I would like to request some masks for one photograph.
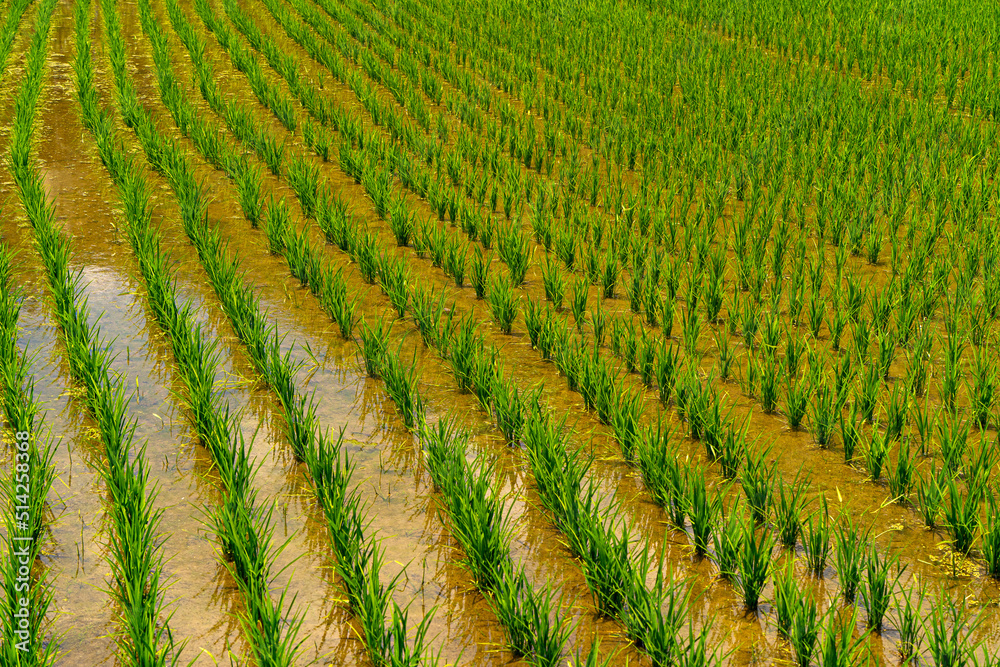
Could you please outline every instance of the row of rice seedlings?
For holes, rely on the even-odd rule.
[[[557,526],[566,536],[569,549],[582,560],[585,577],[596,599],[600,613],[620,620],[631,640],[659,666],[697,657],[711,665],[724,658],[718,651],[708,652],[706,645],[697,643],[697,637],[706,633],[708,628],[690,634],[686,639],[680,635],[685,619],[689,614],[690,592],[688,584],[680,579],[663,575],[662,553],[658,562],[650,562],[649,542],[639,543],[638,555],[630,555],[629,527],[626,521],[615,525],[611,517],[618,515],[615,503],[600,511],[596,487],[592,483],[584,487],[582,481],[591,462],[580,451],[570,452],[565,445],[565,422],[555,423],[539,406],[533,407],[525,426],[525,441],[528,456],[543,503]],[[651,567],[656,570],[655,582],[651,588],[644,583]]]
[[[345,455],[341,462],[341,439],[333,444],[328,435],[319,431],[314,398],[300,395],[295,388],[293,377],[295,368],[290,359],[291,351],[280,354],[280,340],[273,328],[267,325],[252,294],[236,275],[237,263],[223,258],[216,231],[192,237],[227,313],[246,344],[257,369],[280,398],[284,409],[288,439],[298,460],[305,462],[316,485],[316,492],[327,516],[333,548],[337,556],[337,567],[348,593],[349,604],[361,620],[364,641],[374,664],[414,664],[423,655],[430,614],[416,628],[411,643],[407,642],[408,612],[392,602],[392,620],[386,625],[386,615],[398,577],[387,586],[380,582],[381,552],[378,546],[364,537],[365,518],[357,496],[350,496],[344,504],[351,465]],[[313,253],[305,235],[285,227],[278,232],[284,237],[283,249],[293,272],[305,277],[310,285],[339,285],[341,289],[321,295],[321,300],[332,299],[346,300],[346,289],[339,275],[319,268],[318,255]],[[293,653],[298,649],[294,639],[297,624],[293,623],[280,648],[287,648]],[[285,600],[284,595],[271,607],[264,598],[256,601],[264,612],[281,609]],[[141,3],[140,12],[147,14],[144,28],[155,34],[157,27],[150,19],[148,3]],[[162,51],[158,66],[169,67],[169,60]],[[331,462],[342,472],[331,475]],[[268,512],[262,515],[265,526],[270,524]],[[154,48],[164,42],[154,39]]]
[[[566,641],[574,626],[565,619],[565,604],[549,586],[538,592],[529,584],[522,565],[515,565],[510,557],[511,527],[509,521],[510,503],[501,497],[492,463],[484,463],[482,458],[471,464],[464,457],[469,434],[462,432],[451,419],[441,419],[434,427],[425,423],[420,430],[426,453],[426,462],[435,486],[442,493],[442,503],[451,523],[452,531],[465,550],[467,566],[477,587],[487,596],[498,618],[508,631],[508,644],[516,655],[526,656],[531,664],[553,666],[561,663]]]
[[[4,498],[6,556],[0,563],[0,575],[5,602],[0,634],[0,660],[10,666],[50,665],[55,661],[57,644],[45,635],[45,618],[54,592],[45,570],[35,574],[35,565],[42,551],[46,527],[51,520],[46,502],[55,474],[52,458],[55,450],[50,433],[45,433],[34,391],[34,378],[28,374],[29,356],[17,348],[18,322],[23,293],[13,282],[13,254],[5,244],[0,243],[0,379],[4,412],[12,443],[10,474],[0,481],[0,497]]]
[[[3,24],[0,28],[0,78],[6,73],[7,59],[12,48],[25,12],[30,5],[30,0],[18,0],[7,5]]]
[[[11,166],[21,199],[35,235],[35,245],[42,258],[73,377],[86,388],[86,402],[105,447],[106,463],[101,471],[110,491],[111,534],[108,555],[112,579],[110,591],[121,612],[121,629],[117,641],[122,661],[152,665],[175,664],[179,659],[179,648],[175,645],[169,627],[169,616],[164,616],[161,538],[158,533],[160,513],[152,508],[155,490],[148,487],[148,472],[143,446],[134,442],[135,420],[127,415],[129,401],[121,379],[111,372],[111,348],[100,340],[99,327],[90,325],[85,296],[80,285],[80,274],[69,269],[70,250],[69,239],[56,224],[54,206],[47,200],[40,175],[31,157],[34,116],[44,74],[49,22],[56,3],[52,1],[39,5],[35,31],[29,49],[25,76],[15,102],[17,112],[13,126]]]

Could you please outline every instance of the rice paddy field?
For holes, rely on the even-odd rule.
[[[986,667],[1000,663],[999,328],[1000,307],[998,7],[980,0],[698,2],[690,0],[1,0],[0,5],[0,382],[4,426],[0,457],[0,665],[48,667],[218,665],[501,666],[930,665]]]

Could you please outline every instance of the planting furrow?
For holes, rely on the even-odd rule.
[[[99,327],[89,324],[86,299],[82,294],[79,275],[69,270],[70,247],[67,237],[56,225],[53,204],[48,201],[30,152],[36,108],[43,81],[48,30],[55,1],[39,4],[36,28],[29,52],[27,72],[18,95],[11,154],[12,171],[48,277],[50,291],[67,352],[71,373],[87,390],[86,404],[98,424],[107,460],[102,471],[111,494],[112,533],[109,558],[112,568],[112,593],[121,611],[119,649],[122,661],[149,665],[173,663],[177,659],[175,646],[163,617],[162,554],[157,527],[160,514],[152,508],[153,489],[147,491],[148,469],[141,445],[134,459],[132,454],[135,420],[127,416],[128,399],[119,378],[110,374],[110,346],[101,342]]]

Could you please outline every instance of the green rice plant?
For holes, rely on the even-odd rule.
[[[442,338],[442,323],[445,323],[444,329],[448,329],[454,312],[453,308],[446,308],[445,301],[446,295],[443,290],[436,292],[422,284],[416,284],[413,290],[411,311],[425,345],[429,347],[440,348],[442,344],[447,342],[447,338]]]
[[[525,397],[513,382],[500,380],[498,372],[498,381],[493,385],[492,410],[497,425],[509,444],[516,445],[520,440],[532,402],[537,399],[537,394],[528,392]],[[550,437],[556,437],[550,433]]]
[[[319,167],[301,158],[294,158],[289,164],[287,175],[287,180],[299,200],[303,215],[307,218],[314,218],[316,214],[318,197],[320,193],[319,180]]]
[[[336,245],[344,252],[352,253],[355,230],[355,225],[351,222],[347,203],[339,195],[333,195],[327,190],[321,194],[317,203],[317,224],[323,232],[327,242]]]
[[[908,501],[914,487],[916,474],[915,469],[915,461],[912,457],[908,441],[902,441],[898,447],[896,465],[888,470],[888,486],[894,502],[904,504]]]
[[[491,313],[504,334],[511,334],[513,321],[517,315],[519,298],[515,296],[511,281],[502,277],[498,277],[491,282],[489,291],[487,295],[487,300]]]
[[[871,329],[868,321],[864,318],[860,318],[853,323],[852,338],[854,346],[854,353],[858,359],[869,359],[868,351],[870,347],[871,335]]]
[[[269,135],[264,135],[261,147],[263,158],[269,169],[273,175],[278,176],[282,173],[281,166],[283,162],[285,151],[285,142],[278,143],[276,139]]]
[[[809,307],[807,317],[807,323],[810,334],[815,338],[818,338],[824,321],[824,317],[826,313],[827,303],[815,290],[809,301]]]
[[[683,322],[683,340],[687,357],[694,359],[697,355],[697,348],[700,331],[700,325],[698,309],[692,308],[685,311]]]
[[[717,459],[720,464],[722,474],[724,479],[736,479],[739,474],[740,467],[745,459],[749,448],[747,437],[750,426],[751,415],[747,415],[742,428],[737,428],[732,425],[726,429],[720,444]]]
[[[985,429],[989,423],[992,411],[997,401],[999,383],[995,364],[989,355],[981,346],[974,349],[972,372],[967,384],[972,420],[978,428]]]
[[[856,403],[852,403],[850,411],[842,411],[840,415],[840,429],[844,450],[844,462],[850,464],[854,459],[854,454],[861,437],[861,417],[857,409]]]
[[[980,529],[980,515],[979,508],[981,500],[981,491],[969,488],[967,493],[963,494],[958,490],[954,477],[949,476],[947,483],[947,502],[944,507],[946,525],[951,534],[954,548],[964,554],[968,554]]]
[[[780,636],[788,638],[797,606],[802,594],[796,582],[794,575],[794,563],[793,559],[787,559],[783,566],[775,568],[774,577],[774,597],[772,601],[777,623],[777,631]]]
[[[414,213],[408,210],[404,198],[400,198],[395,203],[390,210],[389,221],[390,228],[396,240],[397,246],[404,247],[408,246],[415,233],[416,226]]]
[[[836,546],[835,555],[835,564],[839,579],[841,595],[846,603],[853,604],[861,581],[864,556],[869,540],[870,529],[862,530],[860,526],[855,523],[848,513],[842,513],[838,519],[834,531],[834,537]]]
[[[428,250],[432,265],[436,268],[443,268],[448,246],[448,236],[443,225],[435,225],[430,222],[426,222],[421,229],[424,238],[423,241],[425,246]]]
[[[529,241],[522,231],[520,225],[510,224],[504,229],[499,238],[498,251],[501,258],[508,267],[510,280],[513,287],[517,287],[523,284],[530,261],[531,254],[529,245]]]
[[[866,469],[871,479],[876,482],[881,479],[883,470],[889,453],[889,444],[885,435],[879,428],[876,422],[871,430],[870,437],[865,450],[864,458]]]
[[[657,344],[652,336],[648,336],[643,330],[638,353],[638,367],[641,381],[645,387],[650,388],[653,386],[655,378],[656,362]]]
[[[651,279],[647,278],[644,288],[643,311],[646,316],[647,322],[650,327],[655,327],[659,325],[659,315],[661,304],[661,298],[657,286]]]
[[[366,231],[363,236],[355,241],[353,248],[353,257],[356,262],[363,279],[366,283],[374,285],[377,281],[379,264],[378,259],[379,255],[378,240],[376,236],[370,231]]]
[[[673,430],[661,416],[657,421],[655,430],[651,426],[644,429],[636,447],[636,461],[646,487],[656,504],[666,509],[675,520],[675,525],[682,528],[689,503],[687,496],[688,485],[683,474],[678,453],[677,444],[673,439]]]
[[[760,329],[760,312],[755,304],[746,301],[740,311],[740,329],[743,333],[743,342],[749,351],[756,347],[757,337],[757,333]]]
[[[595,346],[599,347],[603,346],[605,337],[607,317],[604,309],[602,300],[598,299],[596,305],[591,314],[591,319]]]
[[[601,282],[603,297],[606,299],[614,298],[619,272],[618,258],[609,252],[606,255],[602,273],[601,274]]]
[[[981,441],[974,454],[969,455],[966,465],[966,483],[969,488],[977,493],[986,491],[990,482],[991,472],[996,466],[998,459],[998,451],[987,442],[985,433],[981,433]]]
[[[392,322],[386,323],[385,317],[380,317],[374,326],[370,326],[366,319],[362,316],[360,324],[361,341],[359,346],[364,362],[367,375],[373,378],[381,377],[382,362],[386,354],[388,342],[388,337],[392,327]]]
[[[815,650],[820,631],[820,618],[818,610],[818,605],[814,595],[802,595],[795,604],[796,608],[793,615],[788,637],[795,653],[796,660],[800,667],[809,667]]]
[[[909,399],[905,388],[901,387],[899,383],[895,383],[893,387],[889,402],[886,406],[886,437],[888,441],[898,440],[901,438],[903,430],[906,425],[907,417],[910,411]]]
[[[740,554],[742,552],[743,528],[745,521],[745,514],[740,506],[738,496],[730,508],[728,518],[724,509],[720,513],[718,528],[712,534],[713,549],[711,555],[722,578],[732,581],[737,577]]]
[[[354,326],[357,320],[356,312],[357,296],[352,299],[348,298],[346,284],[342,268],[334,272],[328,269],[322,273],[322,280],[319,290],[319,297],[322,306],[337,324],[343,340],[347,340],[351,338]]]
[[[576,238],[574,234],[568,230],[563,229],[557,235],[555,241],[555,254],[558,259],[562,261],[567,270],[573,271],[575,265],[576,253]]]
[[[672,332],[675,312],[676,308],[676,300],[668,294],[663,297],[660,305],[659,310],[662,333],[664,338],[669,338]]]
[[[546,313],[547,316],[543,321],[541,308],[536,301],[529,299],[526,306],[524,315],[526,328],[530,342],[533,348],[538,349],[539,340],[543,327],[550,322],[547,310]],[[572,356],[575,362],[576,357]],[[572,377],[577,377],[573,374]]]
[[[404,316],[408,308],[410,293],[410,286],[412,282],[412,272],[407,263],[384,251],[379,258],[379,273],[382,290],[388,297],[399,318]]]
[[[848,314],[841,308],[839,303],[835,302],[834,307],[829,313],[827,320],[827,326],[830,333],[831,346],[834,351],[840,351],[840,340],[844,330],[848,322]]]
[[[630,311],[638,315],[642,313],[645,300],[645,290],[644,267],[640,266],[633,269],[631,280],[626,286],[626,294],[628,298]]]
[[[570,302],[571,310],[578,330],[582,331],[583,326],[586,321],[586,310],[589,287],[585,279],[581,278],[573,282],[572,296]]]
[[[777,407],[778,399],[778,384],[780,376],[780,370],[774,356],[769,354],[765,354],[765,360],[762,364],[760,375],[760,399],[765,413],[770,414],[774,413]]]
[[[773,564],[772,555],[775,544],[774,536],[767,530],[757,530],[758,523],[755,519],[744,521],[742,528],[742,544],[738,558],[738,572],[732,583],[741,596],[745,607],[748,611],[755,612],[758,608],[760,598]]]
[[[729,336],[721,330],[717,330],[715,334],[716,350],[718,354],[718,363],[720,375],[720,380],[724,381],[728,380],[731,374],[732,365],[735,358],[734,354],[734,350],[731,345]]]
[[[801,468],[792,483],[787,485],[782,477],[776,476],[777,490],[774,503],[775,521],[779,543],[786,548],[793,548],[797,542],[802,529],[801,516],[806,504],[805,491],[809,484],[808,478],[803,477]]]
[[[941,512],[944,500],[944,494],[951,476],[946,468],[937,469],[936,465],[924,474],[920,475],[917,485],[917,504],[926,526],[933,529],[937,524],[937,519]]]
[[[960,359],[965,346],[959,342],[957,336],[949,335],[945,341],[945,363],[941,377],[940,392],[942,401],[947,411],[954,415],[957,408],[957,398],[959,387],[961,383],[961,363]]]
[[[903,663],[909,662],[919,654],[921,641],[922,627],[922,616],[921,609],[926,596],[926,582],[922,579],[917,587],[899,586],[894,597],[894,606],[896,610],[895,624],[899,634],[897,645],[900,659]]]
[[[727,662],[733,651],[720,651],[718,646],[711,651],[707,650],[711,627],[710,623],[696,631],[693,619],[689,619],[688,640],[683,643],[683,647],[678,653],[676,660],[677,667],[716,667]]]
[[[661,346],[657,356],[656,379],[660,401],[663,405],[667,405],[674,391],[679,365],[679,348],[668,344],[664,338],[661,342]]]
[[[809,404],[809,399],[811,392],[810,381],[806,378],[795,381],[786,379],[785,405],[787,418],[792,429],[798,431],[804,418]]]
[[[452,243],[448,244],[444,265],[446,272],[453,277],[457,287],[462,287],[467,263],[468,251],[468,245],[462,245],[457,239]]]
[[[840,618],[838,614],[832,611],[827,614],[817,656],[817,667],[852,667],[862,662],[862,647],[866,640],[865,634],[854,638],[854,631],[857,624],[857,610],[852,607],[845,618]]]
[[[880,376],[883,381],[888,381],[892,364],[895,359],[897,340],[894,334],[888,332],[879,336],[878,341],[879,354],[878,357],[878,365]]]
[[[623,457],[628,462],[634,461],[635,449],[640,438],[638,430],[643,409],[643,396],[639,393],[630,393],[618,391],[617,406],[611,415],[611,425],[616,439],[619,443]]]
[[[713,527],[721,511],[724,495],[717,490],[710,496],[706,485],[704,471],[698,466],[689,469],[687,475],[688,485],[687,498],[690,504],[688,512],[696,554],[701,558],[707,554]]]
[[[285,247],[285,239],[290,226],[289,212],[284,197],[276,200],[271,195],[266,211],[265,232],[268,239],[270,252],[276,255],[282,253]]]
[[[548,259],[546,261],[542,267],[542,276],[544,289],[547,300],[551,301],[556,311],[561,311],[566,289],[565,281],[559,268],[555,263]]]
[[[961,420],[953,414],[937,422],[937,432],[942,461],[945,468],[953,475],[958,473],[966,453],[970,426],[968,420]]]
[[[988,507],[985,524],[982,533],[982,542],[981,546],[982,554],[987,566],[987,572],[991,577],[1000,578],[1000,512],[995,494],[989,493],[988,500]]]
[[[492,253],[487,254],[483,252],[481,248],[476,246],[472,261],[470,279],[472,285],[477,299],[482,300],[487,292],[487,287],[489,279],[489,271],[492,260]]]
[[[763,327],[761,330],[761,346],[765,354],[772,356],[776,354],[782,335],[781,325],[778,313],[771,311],[764,319]]]
[[[934,664],[943,667],[965,667],[968,663],[979,664],[974,659],[975,653],[983,641],[972,639],[985,620],[981,612],[970,616],[964,596],[958,596],[957,600],[942,587],[929,614],[924,619],[924,630],[929,652]]]
[[[835,365],[834,388],[834,392],[840,399],[842,403],[846,394],[846,389],[857,374],[851,355],[847,354],[840,355],[840,362]]]
[[[239,202],[244,215],[254,229],[258,228],[263,210],[263,200],[261,190],[261,175],[259,167],[251,165],[237,173],[236,182]]]
[[[380,365],[379,372],[385,383],[386,390],[396,405],[405,426],[411,430],[420,426],[424,420],[424,406],[417,387],[418,380],[417,371],[416,354],[408,366],[404,366],[401,360],[402,340],[395,355],[384,353]]]
[[[871,423],[874,419],[875,412],[881,387],[881,380],[878,375],[876,366],[871,363],[863,367],[863,375],[860,379],[854,393],[854,401],[864,421]]]
[[[830,554],[830,546],[831,528],[827,503],[825,495],[822,501],[822,508],[809,516],[803,526],[803,547],[806,557],[806,562],[809,569],[815,576],[822,577]]]
[[[864,560],[864,569],[865,575],[860,591],[867,611],[867,624],[870,631],[881,634],[883,620],[890,604],[892,595],[906,566],[899,564],[899,556],[884,556],[875,548],[874,544],[869,544],[868,551]],[[890,573],[891,569],[896,569],[894,578]]]
[[[626,630],[628,637],[641,646],[654,665],[675,664],[686,649],[680,634],[685,618],[689,617],[691,602],[691,588],[689,583],[676,575],[664,576],[662,548],[658,558],[650,558],[648,548],[641,551],[630,568],[632,578],[625,583],[628,605],[620,619]],[[646,585],[651,566],[656,572],[653,585]]]
[[[770,447],[753,452],[748,452],[746,464],[740,479],[741,485],[746,496],[754,522],[761,526],[765,523],[770,513],[776,474],[776,461],[768,465],[766,459],[770,453]]]
[[[838,421],[839,406],[833,391],[824,377],[819,383],[818,388],[812,393],[812,399],[809,404],[809,416],[815,440],[820,447],[825,448],[829,446],[830,442]]]

